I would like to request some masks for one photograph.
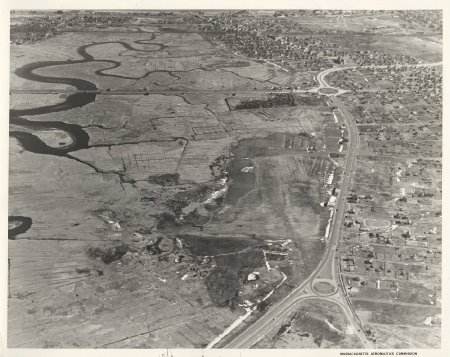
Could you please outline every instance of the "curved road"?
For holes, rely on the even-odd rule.
[[[366,69],[371,68],[384,69],[392,67],[387,65],[381,65],[373,66],[368,65],[364,66],[355,66],[339,67],[335,67],[325,70],[321,72],[317,75],[317,80],[319,84],[318,91],[321,89],[334,89],[339,92],[334,95],[344,94],[349,91],[330,86],[329,84],[325,82],[325,77],[329,74],[335,72],[351,69]],[[437,66],[442,65],[442,61],[438,62],[430,63],[412,64],[401,65],[401,67],[413,68],[416,67],[433,67]]]
[[[326,69],[317,76],[319,84],[318,92],[323,88],[336,89],[336,94],[327,94],[333,103],[339,110],[348,129],[348,151],[343,170],[340,191],[336,200],[335,211],[331,225],[329,243],[323,256],[317,267],[304,282],[292,291],[282,300],[273,306],[258,320],[224,346],[224,348],[250,348],[273,329],[282,324],[300,303],[308,299],[321,299],[335,303],[342,309],[353,329],[360,339],[365,348],[372,348],[371,342],[366,338],[361,321],[354,310],[340,278],[339,266],[337,266],[336,250],[342,233],[342,223],[344,219],[346,204],[346,198],[354,180],[359,144],[359,138],[357,126],[351,114],[344,105],[336,96],[347,91],[332,87],[324,79],[329,73],[354,68],[388,68],[388,66],[355,66]],[[314,280],[318,278],[324,267],[331,265],[332,276],[328,277],[339,287],[335,292],[326,296],[314,292],[313,287]],[[403,65],[407,67],[439,66],[442,62],[411,65]]]
[[[358,135],[356,124],[347,111],[344,111],[342,116],[348,129],[349,137],[349,148],[344,167],[340,191],[336,200],[335,211],[331,225],[329,243],[323,256],[320,262],[316,268],[304,282],[278,303],[270,308],[264,315],[248,328],[225,346],[225,348],[249,348],[274,328],[280,324],[295,308],[298,303],[305,299],[317,298],[330,300],[340,305],[348,318],[353,315],[349,308],[340,301],[344,300],[328,297],[326,298],[315,293],[313,291],[307,294],[311,289],[310,285],[326,265],[335,264],[335,254],[339,239],[341,230],[341,223],[344,217],[346,197],[350,188],[357,157]],[[362,332],[360,325],[353,328],[360,338],[366,348],[370,347],[369,343]],[[323,79],[328,72],[319,77],[322,88],[329,87]],[[343,104],[339,103],[335,103],[340,109]],[[332,101],[337,100],[332,95]]]

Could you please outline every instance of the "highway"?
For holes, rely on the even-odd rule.
[[[342,286],[338,289],[340,279],[335,257],[336,251],[342,231],[342,223],[344,219],[347,196],[354,178],[359,142],[357,126],[350,113],[335,96],[330,95],[331,100],[339,109],[345,124],[348,129],[348,152],[344,165],[340,189],[336,200],[335,211],[331,225],[328,245],[324,254],[317,267],[303,283],[292,291],[282,300],[273,306],[259,319],[234,339],[223,347],[228,348],[249,348],[276,327],[283,323],[296,308],[299,303],[307,299],[317,298],[334,302],[340,306],[350,322],[365,348],[370,348],[371,344],[366,338],[359,321],[353,309],[349,305]],[[313,283],[325,267],[332,265],[333,276],[329,278],[335,282],[336,290],[328,296],[321,295],[313,290]],[[330,88],[324,79],[329,70],[317,77],[321,88]]]
[[[321,299],[335,303],[340,306],[353,330],[358,336],[364,348],[372,348],[372,344],[365,335],[361,321],[355,311],[348,296],[342,281],[336,255],[336,251],[343,232],[342,227],[345,216],[346,200],[353,183],[360,143],[357,126],[351,114],[337,96],[348,91],[330,86],[325,80],[326,75],[333,72],[356,68],[389,68],[385,65],[378,66],[364,66],[338,67],[325,70],[317,75],[318,87],[312,91],[321,93],[321,89],[335,89],[334,93],[322,93],[330,97],[330,101],[337,107],[348,130],[348,151],[343,168],[340,191],[336,200],[335,209],[331,225],[328,245],[322,258],[315,270],[311,273],[309,277],[283,299],[274,305],[259,319],[240,334],[226,344],[223,348],[250,348],[271,331],[281,325],[296,309],[301,302],[310,299]],[[313,290],[315,279],[330,282],[334,285],[335,290],[327,294],[321,294]],[[403,65],[403,67],[429,67],[442,65],[442,61],[434,63],[424,63],[413,65]]]

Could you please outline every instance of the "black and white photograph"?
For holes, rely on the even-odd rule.
[[[340,8],[339,2],[302,8],[301,1],[286,9],[273,1],[263,8],[245,8],[245,2],[229,9],[190,7],[187,3],[178,8],[151,7],[150,3],[131,9],[105,8],[65,8],[60,1],[47,8],[9,6],[9,45],[5,65],[9,79],[4,81],[5,136],[4,218],[8,228],[4,258],[5,331],[0,344],[12,354],[19,349],[76,349],[81,356],[84,349],[161,349],[166,357],[177,356],[176,349],[191,349],[198,354],[236,349],[231,357],[247,349],[283,353],[275,350],[337,350],[351,354],[360,349],[422,356],[420,350],[434,350],[439,357],[449,331],[443,331],[443,256],[443,1],[437,7],[381,9],[366,2],[363,8]]]

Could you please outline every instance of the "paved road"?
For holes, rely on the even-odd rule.
[[[344,90],[330,86],[324,79],[327,75],[331,73],[351,69],[364,69],[370,68],[385,69],[393,66],[381,65],[377,66],[357,66],[335,67],[331,68],[323,71],[317,75],[317,80],[319,84],[319,90],[327,88],[336,90],[339,92],[336,94],[342,94],[348,91]],[[439,62],[429,63],[402,65],[401,67],[413,68],[418,67],[433,67],[442,65],[442,61]]]
[[[283,323],[296,308],[300,302],[310,299],[321,299],[336,303],[340,306],[365,348],[372,348],[371,344],[367,339],[362,328],[362,324],[351,303],[343,285],[336,259],[336,250],[342,233],[342,225],[345,215],[346,199],[355,176],[355,170],[359,148],[359,138],[357,126],[351,114],[344,105],[336,96],[347,91],[332,87],[324,79],[329,73],[354,68],[388,68],[388,66],[353,66],[327,69],[316,76],[319,86],[316,91],[326,88],[335,89],[336,93],[329,95],[333,104],[338,108],[348,129],[348,152],[343,170],[340,191],[336,200],[335,212],[331,226],[328,246],[322,259],[317,267],[303,283],[282,300],[273,306],[259,319],[224,347],[229,348],[250,348],[273,329]],[[330,281],[334,281],[339,288],[328,296],[318,295],[313,288],[313,283],[325,267],[331,265],[332,276],[328,277]],[[412,65],[405,65],[405,67],[427,67],[443,65],[441,62]]]
[[[336,253],[337,246],[343,235],[343,223],[345,216],[345,203],[355,177],[357,159],[359,151],[360,144],[358,131],[356,123],[351,114],[340,100],[336,97],[332,97],[331,101],[338,107],[343,119],[347,126],[349,135],[349,142],[347,158],[347,164],[342,172],[343,177],[340,195],[339,197],[344,201],[342,211],[339,208],[339,219],[337,222],[338,229],[334,230],[337,236],[333,242],[336,246],[334,249],[334,253]],[[338,282],[339,291],[339,295],[345,302],[346,310],[351,310],[351,319],[348,319],[353,326],[353,329],[357,332],[359,337],[365,348],[371,348],[371,344],[367,339],[364,333],[358,331],[363,330],[363,324],[354,309],[341,278],[339,264],[334,254],[332,264],[332,279],[336,282]]]
[[[366,348],[371,347],[360,327],[359,324],[354,323],[354,315],[352,310],[346,305],[347,301],[343,298],[322,297],[312,291],[311,284],[326,265],[335,264],[335,254],[341,232],[341,224],[343,221],[345,212],[346,198],[353,179],[357,157],[358,135],[356,124],[347,110],[343,109],[343,104],[333,96],[332,100],[336,106],[340,109],[349,134],[348,151],[344,167],[340,191],[336,200],[335,211],[331,225],[329,242],[324,255],[316,268],[304,282],[278,303],[270,308],[265,314],[253,324],[225,346],[227,348],[249,348],[274,328],[284,321],[295,308],[298,303],[305,299],[317,298],[330,300],[340,305]],[[319,82],[324,87],[328,86],[324,79],[325,75],[318,76]],[[341,290],[338,290],[337,295],[341,295]]]

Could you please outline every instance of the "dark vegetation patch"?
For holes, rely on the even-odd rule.
[[[178,185],[179,175],[178,173],[173,173],[175,174],[166,174],[151,176],[148,177],[147,181],[150,183],[159,185],[164,186],[169,186]]]
[[[252,161],[248,159],[237,159],[232,161],[229,167],[230,183],[227,194],[225,199],[227,204],[235,205],[239,199],[247,194],[251,190],[255,187],[255,174],[252,172],[242,172],[241,170],[245,167],[251,167],[254,165]]]
[[[200,212],[196,209],[192,211],[183,216],[183,219],[182,224],[186,225],[197,226],[202,226],[207,223],[210,219],[209,214],[205,212]],[[218,199],[217,198],[216,203],[220,203],[223,199]]]
[[[143,191],[147,197],[145,201],[161,202],[161,211],[150,216],[157,219],[156,228],[163,231],[172,229],[176,226],[190,225],[191,226],[201,226],[209,221],[210,215],[207,210],[201,209],[194,209],[189,212],[183,212],[183,209],[192,203],[199,203],[204,202],[211,192],[217,189],[215,182],[211,181],[210,182],[198,185],[192,184],[174,187],[163,192],[162,198],[158,193],[148,190]],[[175,186],[178,182],[178,174],[174,175],[162,175],[151,178],[163,186]],[[217,206],[220,200],[218,198],[212,207],[206,207],[209,209]],[[183,215],[183,219],[178,219]]]
[[[159,246],[159,244],[162,240],[163,238],[162,237],[158,237],[154,242],[146,245],[146,250],[152,254],[153,255],[158,255],[162,253],[163,251]]]
[[[166,228],[171,228],[175,225],[176,219],[175,215],[173,213],[169,212],[163,212],[157,215],[158,222],[156,226],[158,230],[159,229],[162,230]]]
[[[285,257],[287,256],[279,254],[275,254],[267,253],[267,260],[272,261],[283,261],[287,258]]]
[[[262,99],[247,99],[243,100],[235,106],[235,110],[247,109],[268,108],[279,106],[295,106],[295,101],[293,95],[290,93],[271,93],[268,98],[264,100]]]
[[[283,324],[278,331],[276,335],[276,336],[280,336],[287,332],[292,326],[293,323],[297,317],[298,313],[295,313],[291,318],[289,322],[290,323]]]
[[[314,338],[314,342],[318,347],[322,347],[321,346],[323,340],[323,336],[321,335],[318,336]]]
[[[101,270],[86,268],[77,268],[75,269],[76,273],[86,275],[91,275],[96,273],[99,276],[103,276],[104,274],[105,273]]]
[[[162,32],[169,33],[187,33],[191,32],[189,30],[182,27],[177,28],[173,27],[160,27],[160,31]]]
[[[172,197],[168,200],[166,204],[175,215],[179,215],[182,213],[182,209],[187,206],[192,202],[200,202],[204,200],[208,194],[210,190],[210,186],[207,184],[202,184],[183,191],[178,191],[172,195]]]
[[[238,291],[241,284],[238,279],[238,275],[235,271],[231,270],[226,267],[216,267],[213,271],[205,280],[206,285],[207,289],[212,301],[216,306],[223,307],[227,306],[231,308],[236,305],[238,297]]]
[[[207,67],[212,68],[221,68],[240,67],[248,67],[250,66],[250,62],[241,60],[231,61],[227,59],[228,60],[220,60]]]
[[[230,160],[229,156],[224,155],[220,155],[222,156],[217,157],[209,166],[212,176],[216,178],[223,178],[229,176],[227,175],[227,171],[230,161]]]
[[[121,243],[110,247],[92,247],[88,249],[88,255],[93,258],[101,260],[104,264],[109,264],[120,259],[128,252],[129,248],[126,244]]]
[[[269,304],[267,300],[263,301],[257,305],[257,310],[258,312],[262,312],[266,311],[269,306]]]
[[[308,96],[302,95],[296,95],[295,98],[297,105],[306,106],[319,106],[326,105],[325,99],[323,97],[307,95]]]
[[[32,224],[32,220],[30,217],[20,216],[9,216],[8,219],[8,239],[13,240],[15,239],[16,235],[24,233],[28,231]]]
[[[288,324],[283,324],[277,332],[276,334],[277,336],[281,336],[285,333],[287,332],[291,325],[290,323],[286,323]]]
[[[250,66],[250,62],[246,61],[238,60],[239,61],[231,62],[226,62],[229,63],[225,66],[223,67],[246,67]]]
[[[244,282],[249,273],[264,265],[264,258],[262,250],[258,249],[253,249],[237,254],[225,255],[215,257],[217,266],[205,280],[206,286],[211,299],[216,306],[235,308],[237,303],[238,295],[238,291],[240,287]]]

